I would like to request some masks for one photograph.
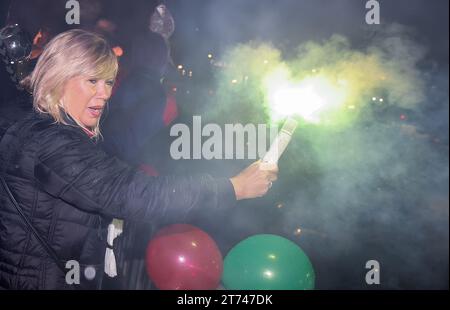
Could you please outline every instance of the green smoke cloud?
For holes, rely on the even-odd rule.
[[[312,77],[325,78],[345,93],[345,99],[339,107],[330,110],[326,116],[328,125],[346,125],[359,118],[364,117],[368,107],[375,105],[388,107],[392,106],[413,109],[424,100],[424,85],[417,64],[424,55],[423,50],[419,48],[404,34],[405,30],[401,26],[393,25],[386,29],[382,39],[378,39],[364,49],[354,50],[345,36],[335,35],[322,42],[306,42],[298,46],[295,56],[284,59],[282,51],[267,43],[253,42],[236,46],[230,49],[223,58],[225,65],[216,75],[217,89],[217,103],[210,106],[209,114],[213,118],[217,118],[227,122],[269,122],[276,119],[272,108],[274,103],[270,92],[271,84],[287,82],[298,83]],[[295,104],[306,104],[304,101]]]

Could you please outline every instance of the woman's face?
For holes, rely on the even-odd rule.
[[[71,79],[66,83],[62,97],[64,108],[69,115],[84,126],[90,129],[97,125],[107,101],[110,97],[114,81],[94,78],[85,76],[78,76]]]

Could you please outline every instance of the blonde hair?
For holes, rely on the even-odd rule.
[[[118,69],[118,63],[117,58],[106,40],[102,37],[94,33],[79,29],[74,29],[62,33],[58,35],[49,42],[40,56],[34,70],[22,83],[26,87],[33,93],[33,105],[34,109],[41,113],[46,113],[51,115],[57,123],[62,123],[68,125],[63,116],[67,113],[61,100],[66,82],[74,77],[82,75],[94,77],[100,79],[115,79]],[[100,137],[99,120],[92,130],[87,128],[75,120],[80,127],[92,131],[96,138]]]

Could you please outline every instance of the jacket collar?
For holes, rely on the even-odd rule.
[[[89,138],[93,138],[95,136],[94,132],[82,127],[76,123],[74,119],[67,113],[63,113],[63,118],[66,122],[68,124],[72,126],[74,126],[81,129],[84,133],[88,135]]]
[[[66,125],[71,126],[83,131],[83,132],[89,136],[89,138],[93,138],[95,134],[91,131],[84,128],[78,125],[74,119],[67,113],[61,113],[63,120],[66,123],[61,125],[63,125],[68,124]],[[42,117],[52,119],[54,118],[50,115],[45,113],[41,113],[37,112]]]

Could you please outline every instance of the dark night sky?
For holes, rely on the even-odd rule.
[[[370,26],[365,24],[365,1],[359,0],[193,0],[186,1],[178,0],[166,0],[165,2],[175,17],[176,29],[172,42],[176,56],[182,61],[196,56],[199,52],[204,53],[211,51],[221,52],[231,44],[253,40],[271,41],[281,47],[289,49],[305,41],[327,39],[333,34],[345,35],[357,46],[380,27],[374,25]],[[381,24],[398,23],[411,27],[419,42],[428,48],[430,57],[448,66],[448,58],[449,0],[398,0],[394,1],[380,0]],[[64,19],[64,0],[11,0],[14,3],[21,3],[19,10],[20,19],[33,27],[42,20],[55,24]],[[103,4],[106,14],[127,24],[142,22],[147,16],[148,8],[161,1],[154,0],[150,1],[136,0],[131,1],[115,0],[106,1],[100,0]],[[0,0],[0,23],[5,19],[7,5],[10,0]],[[33,19],[29,12],[39,12]]]
[[[327,39],[333,34],[341,34],[347,36],[356,45],[377,29],[377,25],[369,26],[365,24],[365,1],[355,0],[282,0],[277,1],[269,0],[213,0],[209,1],[199,0],[186,1],[170,0],[166,2],[176,18],[177,28],[174,40],[177,46],[181,46],[185,57],[191,52],[196,53],[198,49],[219,51],[231,44],[256,39],[267,40],[279,45],[287,47],[294,47],[307,40],[316,40]],[[395,1],[380,1],[382,24],[397,23],[411,27],[420,42],[429,48],[429,57],[448,65],[448,11],[449,2],[445,0],[397,0]]]

